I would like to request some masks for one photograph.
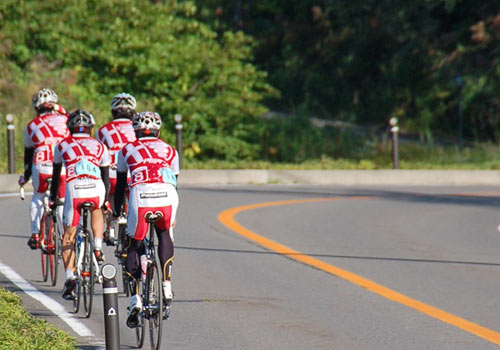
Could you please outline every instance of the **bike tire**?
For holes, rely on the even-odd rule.
[[[82,275],[78,272],[77,279],[77,286],[75,295],[75,299],[73,301],[73,311],[75,314],[78,313],[80,307],[81,293],[81,281]],[[78,244],[75,244],[75,262],[78,262],[80,254],[82,254],[82,249],[84,249],[81,244],[76,243]],[[77,228],[77,241],[78,239],[78,235],[80,234]],[[78,267],[77,266],[77,271],[78,271]]]
[[[57,220],[54,225],[55,240],[57,241],[56,248],[55,246],[56,262],[56,281],[57,279],[57,273],[59,269],[59,264],[63,263],[62,254],[62,237],[64,233],[64,230],[61,223],[59,218],[57,218]]]
[[[149,322],[149,330],[151,349],[154,350],[159,350],[161,344],[163,320],[163,301],[162,284],[158,268],[155,262],[149,264],[146,279],[146,300],[147,310]]]
[[[93,299],[94,286],[95,272],[93,258],[94,251],[92,241],[90,237],[91,233],[87,233],[84,241],[85,247],[84,257],[82,267],[82,272],[83,276],[82,282],[84,307],[85,313],[85,317],[88,318],[90,317],[92,311]]]
[[[47,245],[46,240],[48,230],[50,226],[50,216],[47,211],[44,210],[41,218],[40,227],[40,245],[44,244]],[[50,263],[48,255],[41,246],[40,249],[41,259],[42,279],[44,283],[48,280],[49,272],[49,265]]]
[[[125,259],[127,248],[127,241],[128,243],[126,232],[126,224],[119,224],[118,229],[118,235],[117,246],[121,246],[120,253],[121,256],[120,261],[122,268],[122,275],[123,291],[128,298],[130,295],[129,277],[126,271]]]
[[[47,247],[49,262],[51,282],[51,286],[55,286],[57,282],[58,266],[58,248],[59,244],[56,230],[52,215],[51,215],[47,239]]]
[[[80,307],[81,289],[81,282],[78,278],[77,280],[77,285],[76,289],[75,298],[73,301],[73,311],[75,314],[78,313]]]
[[[139,318],[139,326],[135,328],[136,338],[136,344],[138,348],[142,348],[144,344],[146,326],[145,325],[144,311],[141,311],[138,316]],[[142,292],[144,287],[142,283],[143,282],[138,282],[138,290]]]

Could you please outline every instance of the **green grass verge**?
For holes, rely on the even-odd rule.
[[[0,287],[0,350],[10,350],[14,349],[19,350],[72,350],[76,349],[76,340],[72,337],[57,328],[46,321],[32,316],[23,308],[21,298],[15,294]]]

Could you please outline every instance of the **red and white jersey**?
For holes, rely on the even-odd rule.
[[[117,172],[126,172],[130,169],[131,177],[129,186],[132,187],[138,184],[147,183],[170,183],[176,186],[176,177],[179,173],[179,163],[177,151],[164,141],[155,137],[144,137],[125,145],[119,153],[117,167]]]
[[[107,146],[110,154],[111,165],[116,165],[117,161],[117,154],[127,143],[135,141],[136,139],[135,133],[133,129],[131,120],[123,118],[113,120],[99,128],[97,135],[97,139]]]
[[[57,143],[70,135],[69,131],[66,124],[67,124],[68,116],[57,112],[48,112],[38,116],[28,123],[25,129],[24,144],[26,148],[34,148],[33,164],[52,163],[53,159],[53,149]]]
[[[106,146],[93,137],[83,133],[80,133],[71,135],[59,143],[56,148],[54,154],[54,163],[63,163],[66,169],[66,181],[69,182],[77,178],[88,177],[86,178],[101,179],[100,167],[110,166],[109,154]]]

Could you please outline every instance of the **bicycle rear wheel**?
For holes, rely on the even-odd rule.
[[[81,274],[77,266],[77,285],[76,289],[75,298],[73,301],[73,311],[74,313],[78,313],[80,305],[81,289]],[[77,231],[77,242],[75,245],[75,261],[78,262],[80,254],[83,254],[83,250],[84,248],[81,243],[78,243],[80,232]]]
[[[128,298],[130,295],[129,277],[126,271],[125,263],[127,254],[128,242],[128,238],[126,234],[126,224],[119,224],[118,229],[117,250],[118,260],[121,265],[122,269],[122,275],[123,291]]]
[[[59,239],[56,230],[56,226],[54,223],[53,218],[54,217],[50,216],[50,224],[47,236],[46,235],[48,257],[49,261],[50,273],[52,284],[52,286],[55,286],[57,282],[58,266],[58,259]]]
[[[144,344],[145,332],[146,329],[145,324],[144,311],[141,311],[138,316],[139,318],[139,325],[136,329],[135,327],[136,337],[136,343],[138,348],[142,348]],[[142,295],[144,294],[143,291],[144,286],[143,286],[142,282],[138,282],[138,290],[141,291]]]
[[[47,245],[48,245],[47,241],[48,233],[50,229],[51,220],[50,216],[48,212],[44,210],[41,220],[40,225],[40,243],[41,247],[40,248],[41,257],[42,279],[45,283],[48,279],[50,263],[48,254],[47,253]]]
[[[160,348],[162,333],[163,318],[162,317],[163,304],[162,291],[162,285],[158,268],[155,262],[148,266],[148,272],[146,278],[146,309],[147,317],[149,320],[149,329],[151,349],[156,350]]]
[[[82,280],[83,298],[85,313],[86,318],[89,318],[91,314],[93,301],[94,281],[95,275],[93,259],[93,243],[90,237],[89,238],[90,233],[87,233],[87,235],[82,243],[85,245],[85,248],[82,266]]]

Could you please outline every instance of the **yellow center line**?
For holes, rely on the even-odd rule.
[[[278,253],[305,264],[334,275],[388,299],[407,306],[432,317],[457,327],[496,344],[500,345],[500,333],[469,321],[442,310],[409,297],[400,293],[356,274],[319,260],[262,236],[240,225],[234,218],[238,213],[249,210],[260,208],[285,205],[346,199],[366,199],[375,197],[350,197],[346,198],[334,197],[328,198],[317,198],[268,202],[241,206],[228,209],[220,213],[218,217],[219,221],[233,231],[265,248]]]

